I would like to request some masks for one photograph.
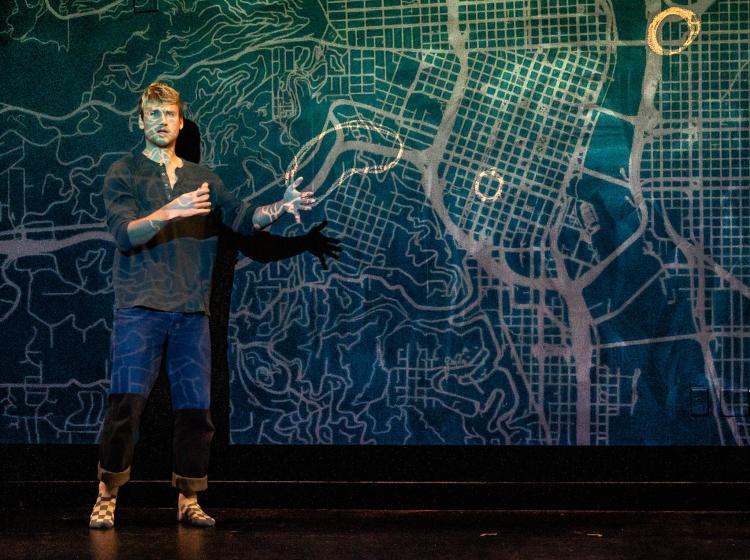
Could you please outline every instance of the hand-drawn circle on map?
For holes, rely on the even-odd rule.
[[[350,177],[356,174],[381,173],[388,171],[398,164],[404,153],[405,145],[399,134],[387,128],[362,119],[354,119],[343,123],[338,123],[326,129],[303,145],[294,157],[290,166],[285,175],[285,180],[288,186],[293,182],[298,171],[301,159],[329,133],[345,130],[362,129],[376,132],[384,137],[393,139],[399,146],[396,156],[385,164],[348,169],[342,174],[325,194],[317,197],[317,203],[321,202],[330,192],[339,186]]]
[[[484,202],[491,202],[497,200],[502,193],[504,183],[504,179],[496,168],[489,168],[478,173],[473,183],[473,192]],[[481,180],[485,177],[489,177],[497,182],[498,186],[494,194],[490,195],[489,196],[481,192],[480,187]]]
[[[670,56],[681,53],[694,42],[701,30],[701,21],[695,12],[686,8],[674,6],[664,10],[656,15],[652,20],[647,29],[647,44],[653,51],[660,55]],[[678,49],[664,49],[662,46],[658,37],[658,32],[662,23],[668,18],[673,16],[683,19],[687,23],[688,29],[688,33],[683,44]]]

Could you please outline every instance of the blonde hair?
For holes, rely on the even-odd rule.
[[[178,113],[181,118],[183,115],[183,101],[178,91],[166,84],[159,82],[153,82],[145,89],[139,100],[138,107],[139,114],[143,117],[143,109],[144,105],[150,102],[165,104],[176,104],[178,107]]]

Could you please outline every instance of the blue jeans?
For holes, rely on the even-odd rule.
[[[111,350],[111,380],[107,414],[103,425],[100,448],[99,477],[110,487],[123,485],[129,478],[134,446],[138,431],[141,414],[164,359],[170,384],[174,423],[173,452],[174,456],[173,485],[183,490],[194,492],[206,488],[209,449],[214,430],[209,411],[211,362],[208,317],[201,313],[168,312],[136,307],[115,310]]]

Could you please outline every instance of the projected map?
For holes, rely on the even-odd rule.
[[[750,323],[750,0],[365,0],[183,1],[11,0],[0,7],[0,275],[0,322],[3,356],[0,378],[0,436],[3,442],[94,443],[106,403],[113,296],[110,278],[114,245],[105,228],[101,186],[109,165],[142,144],[135,109],[140,91],[157,78],[179,88],[202,135],[202,163],[213,168],[236,195],[263,204],[279,199],[287,184],[301,175],[320,203],[297,226],[289,216],[273,225],[272,234],[296,237],[326,219],[326,233],[341,240],[342,256],[325,270],[311,254],[262,263],[240,255],[235,268],[229,328],[230,438],[234,444],[610,445],[745,445],[749,443]]]

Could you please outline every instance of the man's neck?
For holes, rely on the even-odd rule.
[[[174,145],[168,146],[164,148],[147,144],[142,153],[148,158],[157,163],[163,164],[165,166],[169,166],[172,164],[179,164],[179,159],[175,153]]]

